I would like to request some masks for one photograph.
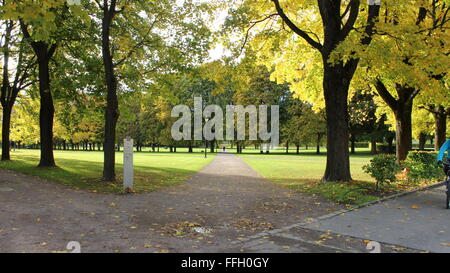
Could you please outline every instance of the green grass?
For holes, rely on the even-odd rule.
[[[54,151],[57,168],[36,168],[39,161],[39,150],[17,150],[11,152],[12,157],[12,161],[6,162],[0,162],[0,168],[4,168],[47,179],[78,189],[95,192],[118,193],[122,192],[122,186],[123,156],[122,152],[116,152],[116,166],[117,182],[113,183],[101,181],[103,165],[103,153],[95,151],[88,152],[82,151]],[[176,153],[168,153],[161,149],[162,153],[134,152],[134,170],[135,174],[134,183],[134,191],[140,193],[154,191],[162,187],[177,185],[182,183],[190,176],[212,161],[215,156],[214,154],[209,154],[206,160],[200,150],[196,150],[197,153],[187,153],[182,149],[178,149]]]
[[[291,150],[289,155],[283,150],[274,151],[269,154],[259,154],[259,150],[246,149],[241,156],[245,162],[251,166],[256,171],[266,178],[280,185],[286,186],[300,192],[317,194],[340,203],[351,204],[359,204],[378,199],[380,195],[372,190],[375,184],[374,180],[367,174],[363,172],[362,166],[368,163],[372,157],[367,149],[358,149],[357,154],[351,156],[351,171],[354,181],[350,183],[324,182],[320,182],[325,170],[326,162],[326,154],[315,155],[315,149],[307,150],[302,149],[300,156],[296,154],[295,150]]]

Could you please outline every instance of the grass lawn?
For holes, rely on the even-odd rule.
[[[250,149],[244,150],[244,154],[240,155],[247,164],[266,178],[280,185],[286,186],[300,192],[317,194],[340,203],[349,204],[359,204],[378,199],[382,196],[409,189],[423,185],[406,185],[403,183],[393,184],[379,192],[375,192],[375,182],[373,178],[362,171],[362,166],[368,164],[372,157],[368,149],[360,148],[355,155],[351,155],[350,159],[352,177],[354,181],[350,183],[324,182],[320,182],[325,170],[326,162],[326,156],[324,148],[322,155],[316,155],[314,150],[306,150],[303,148],[300,155],[297,155],[295,150],[291,150],[290,154],[286,154],[284,149],[274,151],[269,154],[260,154],[258,150]]]
[[[117,193],[122,192],[122,180],[123,156],[122,152],[116,152],[116,165],[117,183],[111,183],[103,182],[100,180],[103,168],[103,152],[91,151],[93,152],[77,151],[54,151],[57,168],[36,168],[39,161],[39,150],[17,150],[11,152],[12,161],[8,162],[0,162],[0,168],[8,169],[31,175],[48,179],[78,189],[86,190],[94,192],[100,192]],[[209,154],[206,160],[203,154],[198,150],[190,154],[183,149],[177,149],[178,153],[169,153],[162,149],[160,153],[154,153],[144,152],[134,153],[134,169],[135,173],[134,186],[134,190],[139,193],[153,191],[163,187],[181,184],[190,176],[212,161],[215,156],[214,154]]]

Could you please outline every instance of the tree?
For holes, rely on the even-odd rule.
[[[422,109],[418,108],[414,109],[413,110],[413,136],[414,138],[419,140],[419,150],[423,151],[424,149],[425,151],[425,146],[428,136],[432,134],[433,132],[433,126],[434,124],[432,114]]]
[[[99,7],[103,12],[102,19],[102,32],[101,36],[102,42],[102,54],[104,67],[105,81],[107,89],[105,116],[104,137],[104,157],[103,180],[106,181],[115,181],[115,149],[116,129],[116,125],[119,115],[118,110],[117,87],[117,81],[115,73],[113,57],[111,50],[110,32],[114,17],[121,11],[116,9],[117,0],[107,1],[109,0],[104,0],[103,3],[97,2]]]
[[[434,107],[431,104],[428,109],[428,111],[432,113],[435,121],[434,127],[435,129],[435,151],[439,151],[440,148],[444,143],[446,139],[447,125],[447,120],[449,116],[450,118],[450,107],[446,108],[445,109],[443,105],[439,105]]]
[[[27,96],[23,96],[17,104],[14,109],[12,116],[12,123],[10,135],[12,140],[13,139],[17,142],[26,145],[33,145],[34,148],[39,142],[40,137],[39,130],[39,100]]]
[[[316,112],[313,108],[313,106],[293,97],[289,106],[286,108],[289,115],[289,120],[285,122],[285,126],[284,127],[287,132],[288,139],[297,146],[297,154],[299,154],[300,143],[309,144],[316,144],[316,153],[320,155],[320,149],[323,137],[326,136],[326,122],[324,118],[324,112],[322,111]]]
[[[436,93],[432,94],[426,93],[419,98],[418,104],[420,109],[423,109],[431,113],[434,119],[434,147],[437,152],[446,140],[447,120],[450,115],[450,94],[444,84],[444,88],[437,95]]]
[[[3,27],[5,31],[2,38],[3,62],[3,75],[1,88],[0,99],[3,111],[2,124],[2,153],[1,160],[10,160],[10,141],[11,119],[11,114],[17,97],[20,92],[30,86],[33,82],[30,78],[31,70],[34,65],[34,63],[27,50],[25,41],[20,36],[20,32],[17,28],[17,24],[12,20],[5,20]],[[15,63],[15,68],[13,73],[9,67],[11,63]]]
[[[371,82],[375,90],[391,110],[395,117],[396,133],[396,148],[397,160],[401,161],[405,159],[412,146],[412,113],[415,100],[421,96],[440,96],[444,92],[448,93],[448,89],[445,85],[449,63],[448,48],[448,19],[449,8],[444,1],[434,0],[411,1],[404,5],[399,5],[395,2],[388,2],[384,8],[383,14],[376,26],[376,34],[369,48],[360,54],[363,69],[359,70],[359,76],[363,77],[366,85]],[[349,40],[340,45],[337,51],[341,56],[345,56],[356,50]]]
[[[377,142],[382,141],[384,137],[388,133],[389,129],[385,123],[386,118],[385,114],[378,116],[376,114],[377,110],[377,106],[374,100],[374,94],[370,93],[370,91],[365,91],[359,90],[354,93],[349,103],[350,123],[350,131],[351,153],[355,153],[355,142],[358,140],[366,140],[370,141],[372,154],[377,154]]]
[[[209,44],[209,31],[204,25],[200,13],[207,10],[208,6],[204,4],[196,4],[189,0],[185,0],[182,6],[175,4],[175,0],[166,0],[157,2],[116,0],[96,1],[99,11],[96,15],[101,21],[101,43],[106,91],[106,101],[104,135],[104,157],[103,180],[108,181],[115,181],[115,154],[116,126],[119,115],[118,100],[118,88],[124,92],[134,88],[141,88],[150,77],[164,69],[168,71],[182,69],[192,63],[202,59]],[[117,81],[122,78],[122,82]]]
[[[61,26],[63,13],[67,12],[65,2],[61,1],[52,1],[53,3],[41,6],[42,3],[34,2],[21,3],[21,5],[14,6],[19,13],[18,17],[23,35],[26,40],[31,46],[37,58],[39,84],[40,106],[39,122],[40,126],[40,147],[41,153],[39,167],[55,167],[55,162],[53,152],[53,125],[55,108],[54,107],[50,81],[50,61],[55,53],[58,46],[56,41],[58,40],[55,36],[55,29]]]
[[[347,103],[349,87],[355,71],[358,66],[359,58],[352,56],[346,60],[342,59],[335,59],[332,63],[329,58],[338,45],[354,34],[357,21],[361,22],[360,9],[360,0],[345,1],[335,0],[320,0],[316,3],[309,1],[297,1],[288,5],[286,1],[272,0],[270,8],[269,3],[260,1],[245,1],[245,5],[238,10],[241,11],[246,10],[250,16],[244,16],[244,21],[252,28],[264,21],[270,30],[263,32],[258,40],[265,44],[267,42],[261,37],[272,38],[273,43],[267,43],[271,51],[278,52],[278,60],[283,54],[287,62],[292,63],[289,59],[293,50],[285,52],[285,45],[296,47],[303,46],[299,39],[303,40],[320,54],[323,67],[322,73],[323,93],[326,107],[327,133],[328,137],[327,142],[327,165],[323,180],[328,181],[351,181],[348,145],[349,140],[348,127],[348,110]],[[361,37],[359,44],[363,50],[371,41],[375,22],[379,15],[380,5],[375,1],[370,1],[367,9],[367,20],[363,25],[364,33]],[[303,63],[294,64],[291,71],[298,71],[308,64],[307,59]],[[251,31],[247,27],[246,34],[246,41],[250,35]],[[255,21],[247,18],[255,15],[259,16]],[[323,38],[319,38],[318,32],[322,32]],[[270,25],[280,26],[277,28],[270,28]],[[281,21],[274,19],[281,17]]]

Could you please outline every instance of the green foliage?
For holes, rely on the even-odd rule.
[[[416,182],[422,180],[435,180],[439,179],[443,177],[443,172],[441,167],[436,162],[437,152],[410,152],[407,157],[404,163],[405,167],[409,168],[408,178]]]
[[[364,140],[381,142],[389,131],[389,127],[385,124],[386,116],[384,115],[377,117],[376,113],[377,109],[377,105],[374,100],[374,94],[371,93],[364,90],[356,90],[349,103],[349,127],[352,137],[359,141]]]
[[[381,154],[375,156],[368,165],[363,166],[363,170],[370,175],[375,179],[377,183],[376,187],[378,191],[380,186],[386,183],[396,182],[396,175],[401,169],[399,165],[396,161],[396,157],[392,155]]]

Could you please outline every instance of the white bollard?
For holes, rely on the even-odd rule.
[[[123,178],[124,190],[127,192],[131,192],[133,188],[133,141],[134,140],[129,137],[127,137],[124,141],[124,149],[123,156],[124,154],[123,163]]]

